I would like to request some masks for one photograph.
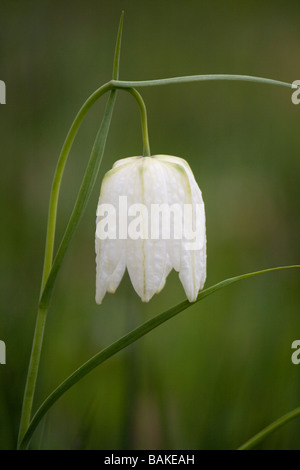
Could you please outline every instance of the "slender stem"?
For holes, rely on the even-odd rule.
[[[296,268],[300,268],[300,265],[294,265],[292,266],[287,266],[272,268],[261,271],[246,274],[227,279],[215,285],[205,289],[200,292],[195,303],[191,304],[188,300],[186,300],[151,319],[130,332],[106,348],[99,352],[81,366],[74,372],[49,395],[42,404],[33,417],[20,445],[21,450],[27,448],[33,433],[42,418],[55,402],[68,390],[85,376],[101,364],[120,351],[136,341],[157,327],[202,299],[225,287],[238,281],[250,278],[254,276],[283,269]]]
[[[76,202],[69,221],[62,240],[58,249],[40,299],[40,307],[45,308],[49,305],[53,291],[56,278],[70,242],[79,223],[96,180],[103,154],[109,127],[111,120],[113,108],[116,96],[116,90],[112,90],[110,94],[101,126],[97,135],[94,146],[92,150],[90,158],[77,198]]]
[[[81,186],[76,203],[62,241],[59,247],[55,258],[52,265],[50,265],[50,272],[47,272],[47,276],[46,281],[43,285],[43,289],[40,298],[40,305],[43,309],[48,307],[53,290],[56,277],[70,241],[73,234],[79,222],[78,214],[81,214],[87,200],[87,194],[90,194],[90,187],[95,183],[95,178],[91,179],[92,174],[96,176],[98,170],[94,172],[94,165],[95,163],[91,155],[91,160],[88,167]],[[151,156],[148,133],[147,114],[146,107],[141,95],[137,90],[131,88],[127,88],[123,90],[129,92],[136,100],[140,110],[142,126],[143,146],[143,156]],[[112,87],[112,81],[97,90],[97,96],[99,97]],[[106,120],[105,114],[103,122],[108,123],[110,122],[110,118]],[[115,94],[117,90],[113,89],[110,94]],[[104,146],[100,152],[102,156],[104,150]],[[100,129],[99,132],[107,132],[103,129]],[[55,230],[55,221],[53,225],[53,230]],[[53,248],[52,247],[51,256],[51,262],[52,258]],[[112,109],[109,105],[107,109]],[[56,205],[55,207],[55,217],[56,215]],[[101,141],[102,142],[105,146],[105,141]],[[101,161],[100,159],[99,166]]]
[[[42,346],[47,313],[56,276],[70,240],[79,222],[96,179],[103,154],[116,96],[116,92],[112,84],[108,83],[98,89],[88,98],[79,111],[69,131],[60,154],[53,181],[51,192],[49,208],[44,263],[41,286],[41,297],[45,290],[49,296],[39,306],[28,372],[25,386],[18,441],[19,445],[29,425]],[[84,118],[91,106],[105,93],[111,91],[102,122],[98,133],[95,142],[74,209],[53,265],[52,264],[55,238],[58,199],[63,175],[67,159],[75,137]],[[113,78],[117,79],[119,75],[119,67],[123,18],[124,14],[122,13],[119,26],[115,50],[113,70]],[[51,274],[54,279],[47,290],[48,281]]]
[[[299,407],[287,413],[266,427],[258,433],[237,449],[238,450],[248,450],[252,448],[259,443],[264,439],[270,434],[291,420],[299,416],[300,416],[300,407]]]
[[[35,388],[39,365],[45,325],[47,313],[47,311],[43,309],[39,309],[38,311],[32,348],[29,366],[24,394],[23,407],[22,406],[21,420],[20,425],[18,442],[20,442],[27,429],[30,422],[32,406]]]
[[[45,252],[41,291],[43,290],[52,266],[55,236],[55,232],[57,213],[58,199],[63,175],[67,159],[73,143],[80,126],[84,118],[91,107],[100,97],[108,91],[114,89],[114,87],[111,83],[107,83],[99,88],[88,98],[79,111],[72,124],[62,148],[58,161],[53,180],[51,192],[48,216],[48,221]],[[122,33],[124,12],[122,12],[119,25],[114,56],[113,71],[113,79],[118,79],[119,75],[119,69]]]
[[[215,80],[244,81],[261,83],[280,86],[296,89],[300,88],[290,83],[266,78],[244,75],[220,74],[206,74],[204,75],[195,75],[189,76],[175,77],[163,79],[150,80],[142,81],[124,81],[114,80],[111,82],[115,87],[120,88],[131,88],[167,85],[173,84]]]
[[[124,12],[125,11],[122,11],[120,19],[117,37],[115,50],[113,68],[113,80],[118,80],[119,78],[119,69],[120,61],[121,43],[123,26]]]
[[[125,90],[132,94],[136,100],[140,109],[141,119],[142,128],[143,146],[143,156],[151,156],[148,131],[147,112],[145,104],[142,97],[138,91],[133,88],[125,88]]]
[[[42,290],[50,272],[53,258],[53,254],[55,237],[55,232],[57,213],[57,209],[60,190],[63,175],[68,156],[77,133],[85,116],[93,104],[104,94],[113,88],[111,84],[107,83],[98,89],[88,98],[79,111],[72,124],[62,148],[56,168],[52,185],[49,208],[46,242],[42,283]]]
[[[58,201],[61,183],[65,166],[69,153],[78,130],[87,112],[95,101],[112,88],[108,83],[91,95],[82,107],[76,117],[71,127],[63,146],[56,169],[53,181],[50,199],[46,240],[43,272],[41,286],[42,293],[51,270],[52,264],[54,245]],[[43,306],[39,306],[36,323],[34,336],[26,382],[24,394],[19,433],[19,441],[29,424],[39,364],[41,351],[42,347],[43,337],[49,302],[45,302]]]

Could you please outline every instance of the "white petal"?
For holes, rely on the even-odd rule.
[[[117,224],[116,229],[117,239],[105,238],[107,239],[101,239],[96,236],[95,244],[96,254],[96,302],[100,304],[106,292],[114,292],[118,286],[123,276],[126,264],[126,258],[124,250],[124,240],[118,239]],[[116,209],[116,223],[118,219],[119,196],[124,194],[127,190],[127,183],[131,166],[127,165],[117,170],[111,169],[105,176],[103,180],[99,198],[98,209],[100,204],[111,204]],[[97,225],[101,217],[97,217],[96,223]]]
[[[205,223],[205,219],[204,206],[201,193],[191,171],[187,171],[187,176],[189,180],[190,190],[186,194],[186,202],[192,204],[193,208],[192,217],[192,224],[195,230],[197,237],[197,244],[196,240],[192,243],[187,238],[183,238],[181,265],[179,276],[185,290],[187,296],[190,302],[195,301],[198,295],[200,289],[202,289],[206,278],[206,246]],[[196,245],[195,247],[191,248],[191,245]],[[198,209],[196,209],[198,204]]]
[[[177,157],[165,156],[159,156],[160,160],[167,163],[171,167],[173,167],[173,171],[176,176],[177,184],[182,188],[172,192],[176,195],[181,198],[182,203],[187,204],[192,204],[193,209],[192,213],[193,227],[197,235],[198,244],[197,249],[191,249],[191,241],[183,237],[180,244],[180,251],[174,242],[173,249],[169,252],[171,260],[173,257],[173,265],[179,272],[179,277],[185,290],[187,296],[190,302],[196,301],[199,290],[203,288],[206,277],[206,245],[205,222],[205,217],[204,206],[201,192],[196,182],[192,172],[186,161]],[[177,265],[176,253],[180,253],[180,264],[179,269]]]
[[[139,160],[143,158],[144,157],[139,156],[135,156],[133,157],[129,157],[118,160],[114,163],[113,168],[113,169],[118,167],[130,164],[132,164]]]
[[[163,202],[167,202],[170,208],[173,206],[175,211],[176,206],[174,205],[178,205],[181,207],[181,211],[183,214],[183,206],[185,194],[184,193],[184,188],[182,182],[182,175],[177,171],[176,166],[170,165],[168,162],[162,161],[161,162],[165,177],[167,192],[166,198]],[[181,239],[174,238],[174,233],[172,233],[170,240],[167,240],[167,251],[171,265],[178,272],[180,271],[181,255],[181,247],[182,243]],[[173,221],[177,220],[173,214]]]
[[[128,192],[128,206],[138,201],[146,207],[147,211],[147,217],[142,215],[143,234],[146,238],[134,240],[128,237],[127,244],[127,267],[131,281],[136,291],[144,302],[149,301],[153,295],[157,292],[162,283],[166,271],[167,257],[165,240],[159,239],[151,239],[150,233],[151,223],[151,204],[161,203],[165,198],[165,183],[161,167],[150,157],[144,157],[132,171],[131,178],[131,183]]]
[[[173,267],[170,261],[170,259],[168,254],[167,252],[166,260],[165,271],[163,276],[159,287],[157,291],[155,292],[157,293],[162,292],[160,291],[164,288],[166,281],[166,279]]]

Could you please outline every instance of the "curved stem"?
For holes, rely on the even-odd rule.
[[[111,84],[106,84],[92,94],[79,111],[72,125],[65,141],[59,158],[54,177],[51,192],[48,216],[48,220],[44,261],[41,288],[42,293],[46,284],[52,265],[55,236],[57,209],[59,195],[62,178],[67,159],[74,140],[78,130],[86,114],[95,101],[112,88]],[[48,303],[43,306],[39,306],[36,323],[34,336],[25,387],[19,433],[19,441],[29,425],[30,418],[39,364],[48,307]]]
[[[145,104],[142,97],[138,91],[133,88],[124,88],[126,89],[123,89],[133,95],[136,100],[140,109],[141,119],[142,128],[143,146],[143,156],[151,156],[148,131],[147,112]]]
[[[110,81],[96,90],[86,101],[82,106],[75,118],[68,133],[60,154],[54,176],[51,191],[49,209],[45,253],[42,279],[41,292],[42,293],[44,287],[51,269],[53,258],[54,243],[58,201],[61,184],[66,162],[73,143],[80,126],[84,118],[91,107],[103,94],[115,88]],[[113,79],[118,79],[119,75],[119,68],[121,47],[121,43],[123,24],[124,10],[121,15],[118,31],[115,50],[113,68]]]
[[[67,236],[64,237],[52,266],[53,249],[56,220],[57,205],[60,185],[63,171],[67,153],[62,153],[62,158],[55,175],[55,179],[51,196],[49,212],[45,254],[44,270],[42,281],[42,292],[47,292],[48,283],[53,273],[57,273],[62,260],[62,252],[64,254],[81,216],[92,188],[100,164],[103,153],[114,104],[116,91],[111,91],[110,100],[108,101],[107,110],[103,119],[104,125],[101,126],[94,145],[90,159],[75,207],[66,231]],[[42,304],[40,301],[37,318],[28,371],[26,380],[19,432],[19,443],[28,426],[30,419],[39,364],[42,346],[44,331],[50,300],[50,294]]]
[[[94,184],[99,168],[103,154],[116,96],[116,91],[111,83],[107,83],[95,91],[82,106],[74,120],[65,141],[59,157],[52,185],[49,208],[44,262],[41,286],[41,297],[45,292],[49,294],[44,303],[40,301],[31,353],[24,394],[18,440],[18,446],[29,425],[41,352],[46,318],[55,279],[59,268],[68,245],[81,217]],[[61,183],[67,159],[74,140],[80,126],[89,109],[103,94],[111,90],[110,95],[102,122],[98,133],[95,142],[74,209],[54,262],[54,266],[52,265],[55,235],[58,201]],[[119,75],[119,67],[123,18],[124,14],[122,13],[119,26],[115,50],[113,70],[113,78],[117,79]],[[52,274],[52,285],[46,290]]]
[[[52,265],[53,245],[50,246],[51,252],[51,265],[49,262],[49,272],[47,269],[47,276],[43,286],[40,298],[40,307],[47,310],[53,290],[55,281],[61,264],[72,236],[79,222],[79,214],[81,214],[84,208],[93,185],[98,171],[101,160],[97,163],[92,155],[79,192],[78,197],[65,233]],[[139,106],[141,115],[143,142],[143,156],[151,156],[148,133],[147,116],[146,106],[140,94],[135,90],[131,88],[125,89],[125,91],[130,93],[136,100]],[[115,87],[109,82],[94,93],[99,97],[105,92]],[[54,203],[55,219],[51,227],[50,236],[53,232],[52,242],[54,242],[54,237],[58,192]],[[100,153],[103,155],[104,147],[94,152],[94,148],[92,154],[96,155]],[[110,117],[107,121],[105,115],[103,122],[110,122]],[[113,89],[110,94],[115,94],[117,89]],[[95,165],[98,165],[98,169],[95,171]],[[99,132],[106,132],[103,128]],[[60,173],[62,178],[63,167]],[[108,105],[107,109],[111,109]],[[93,179],[91,175],[94,175]],[[49,214],[49,220],[51,220]]]
[[[101,96],[113,88],[112,84],[108,83],[98,89],[88,98],[79,111],[72,124],[62,148],[56,168],[52,184],[49,208],[45,251],[43,272],[41,290],[43,289],[51,268],[53,257],[57,211],[58,201],[60,190],[63,175],[68,156],[77,133],[82,123],[84,118],[91,107]]]
[[[186,300],[151,319],[127,334],[103,350],[98,353],[82,365],[54,390],[42,404],[33,417],[20,445],[20,449],[26,449],[30,441],[32,434],[43,417],[55,402],[68,390],[90,372],[102,363],[129,345],[133,343],[157,327],[202,299],[227,286],[236,282],[258,275],[283,269],[295,268],[299,268],[300,265],[287,266],[272,268],[261,271],[246,274],[227,279],[215,285],[205,289],[200,292],[195,303],[191,304],[188,300]]]
[[[299,416],[300,416],[300,406],[288,413],[287,413],[266,427],[250,439],[236,450],[248,450],[252,448],[259,443],[264,439],[270,434],[291,420]]]
[[[261,83],[280,86],[296,89],[300,88],[295,85],[289,83],[271,79],[259,77],[244,75],[220,74],[207,74],[203,75],[197,75],[177,77],[162,79],[151,80],[141,81],[125,81],[113,80],[111,83],[117,88],[131,88],[166,85],[182,83],[186,83],[202,81],[220,80],[239,81],[244,81]]]
[[[115,100],[116,91],[112,90],[110,95],[104,115],[103,120],[96,138],[94,146],[92,150],[90,158],[77,198],[76,202],[69,221],[62,240],[58,249],[45,285],[40,298],[40,307],[44,309],[49,306],[56,278],[71,239],[78,225],[92,190],[100,167],[112,114],[112,112]]]

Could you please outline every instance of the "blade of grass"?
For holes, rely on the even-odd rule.
[[[60,244],[42,293],[39,304],[41,309],[47,309],[50,302],[58,272],[62,263],[68,247],[83,214],[93,188],[98,174],[101,163],[112,116],[113,109],[116,97],[116,91],[112,90],[109,97],[103,119],[94,144],[91,154],[77,198],[75,205],[66,229],[62,240]]]
[[[263,429],[258,433],[237,449],[238,450],[249,450],[259,443],[272,433],[291,420],[299,416],[300,416],[300,407],[298,407],[293,410],[287,413],[269,425]]]
[[[21,450],[27,448],[33,433],[39,423],[45,414],[60,397],[68,390],[99,365],[107,360],[118,352],[125,348],[165,322],[184,310],[217,291],[234,283],[243,280],[262,274],[284,269],[295,268],[299,268],[300,265],[287,266],[271,268],[238,276],[224,280],[212,286],[201,291],[195,303],[191,303],[186,300],[149,320],[127,334],[103,350],[99,352],[81,366],[75,371],[50,394],[42,404],[35,414],[20,445]]]
[[[18,447],[28,427],[30,421],[41,352],[48,309],[56,278],[68,246],[82,216],[97,177],[103,155],[116,97],[116,91],[111,84],[107,84],[95,91],[81,108],[74,121],[68,134],[58,161],[52,186],[50,199],[43,273],[41,285],[41,297],[38,310],[32,347],[25,387],[19,428]],[[73,142],[80,126],[88,110],[97,99],[111,89],[103,119],[94,144],[73,211],[52,266],[55,235],[57,207],[61,183],[66,162]],[[119,71],[119,62],[123,17],[122,13],[119,27],[115,51],[113,70],[113,78],[117,78]]]
[[[71,239],[79,223],[95,183],[102,160],[116,96],[116,89],[109,83],[94,92],[87,102],[90,108],[90,102],[94,103],[105,92],[111,90],[101,125],[96,138],[77,198],[72,214],[52,265],[52,257],[53,247],[52,245],[51,258],[48,262],[47,276],[43,281],[42,290],[40,298],[40,309],[46,309],[49,305],[56,278]],[[121,46],[123,24],[124,12],[122,12],[119,24],[114,57],[113,68],[113,79],[119,78],[119,70]],[[59,183],[60,184],[63,170],[62,168]],[[55,222],[52,230],[55,230]],[[54,233],[52,237],[54,243]],[[86,103],[83,108],[87,107]],[[64,160],[63,169],[65,164]]]

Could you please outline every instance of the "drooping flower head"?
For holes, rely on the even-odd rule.
[[[178,273],[189,302],[193,302],[204,285],[206,277],[206,238],[204,206],[200,189],[188,164],[183,158],[165,155],[157,155],[152,157],[129,157],[117,161],[103,179],[97,211],[95,248],[96,252],[96,302],[100,304],[106,292],[114,293],[127,269],[134,288],[143,301],[147,302],[164,287],[166,278],[173,267]]]

